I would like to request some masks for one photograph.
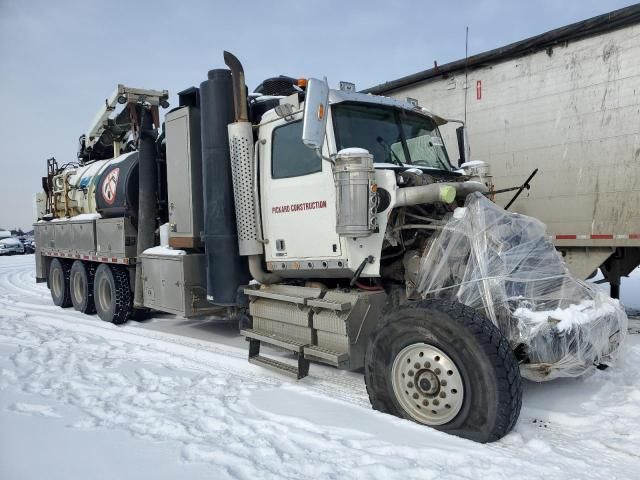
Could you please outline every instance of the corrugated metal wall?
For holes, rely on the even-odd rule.
[[[640,233],[640,25],[629,27],[554,47],[552,51],[542,51],[470,71],[467,110],[472,157],[490,162],[497,189],[519,184],[536,168],[541,169],[533,182],[531,191],[515,204],[514,210],[543,219],[552,234],[613,234],[620,235]],[[464,110],[464,71],[445,78],[439,77],[393,91],[389,95],[399,98],[414,97],[429,110],[450,118],[462,118]],[[443,130],[451,158],[455,162],[458,157],[454,128],[445,126]],[[640,245],[640,241],[621,238],[607,244]],[[503,205],[511,196],[506,194],[497,201]]]

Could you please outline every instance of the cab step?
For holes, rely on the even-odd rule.
[[[308,375],[308,367],[307,372],[301,371],[300,368],[274,359],[259,355],[253,357],[249,357],[249,362],[253,364],[257,365],[298,380]]]
[[[310,361],[304,358],[303,351],[306,344],[284,337],[254,329],[244,329],[240,331],[249,341],[249,362],[269,369],[298,380],[307,376],[309,372]],[[297,366],[260,355],[260,349],[261,343],[263,343],[297,353]]]
[[[294,339],[258,329],[243,329],[240,333],[247,338],[255,340],[297,353],[302,353],[304,346],[308,344],[297,341]]]
[[[318,361],[322,363],[334,366],[339,368],[343,367],[349,363],[349,355],[345,352],[338,352],[322,347],[315,345],[306,345],[303,350],[305,358]]]

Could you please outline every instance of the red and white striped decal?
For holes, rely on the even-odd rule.
[[[42,255],[47,256],[66,258],[73,258],[87,260],[102,263],[120,264],[127,265],[135,263],[134,259],[117,257],[109,257],[90,255],[83,255],[75,253],[71,253],[46,249],[43,248]]]
[[[592,234],[588,235],[572,234],[560,234],[548,237],[553,240],[640,240],[640,233],[633,234]]]

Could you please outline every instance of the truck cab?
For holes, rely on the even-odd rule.
[[[445,120],[416,105],[385,97],[379,97],[341,90],[329,90],[325,140],[320,153],[303,144],[303,110],[298,102],[298,95],[283,97],[279,103],[292,115],[281,115],[276,108],[263,114],[259,127],[256,148],[259,176],[260,203],[265,244],[265,258],[269,270],[277,271],[287,276],[350,277],[371,251],[381,251],[398,184],[398,174],[408,171],[418,175],[426,173],[445,181],[462,176],[451,164],[438,128]],[[337,212],[333,157],[339,152],[355,147],[364,149],[373,156],[375,187],[386,207],[377,209],[376,217],[377,231],[366,237],[350,237],[336,232]],[[362,278],[380,276],[380,256],[374,256],[361,272]]]

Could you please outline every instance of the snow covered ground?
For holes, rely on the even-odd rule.
[[[637,478],[640,459],[640,335],[629,335],[618,365],[585,379],[563,379],[544,384],[526,383],[523,410],[515,431],[500,441],[489,445],[476,444],[370,410],[361,375],[312,364],[310,377],[297,383],[246,362],[246,345],[227,324],[179,319],[167,316],[119,327],[74,312],[53,307],[46,286],[34,284],[33,256],[0,258],[0,479],[152,479],[363,478],[370,479],[545,478]],[[622,288],[630,303],[639,301],[640,280],[633,289]]]

